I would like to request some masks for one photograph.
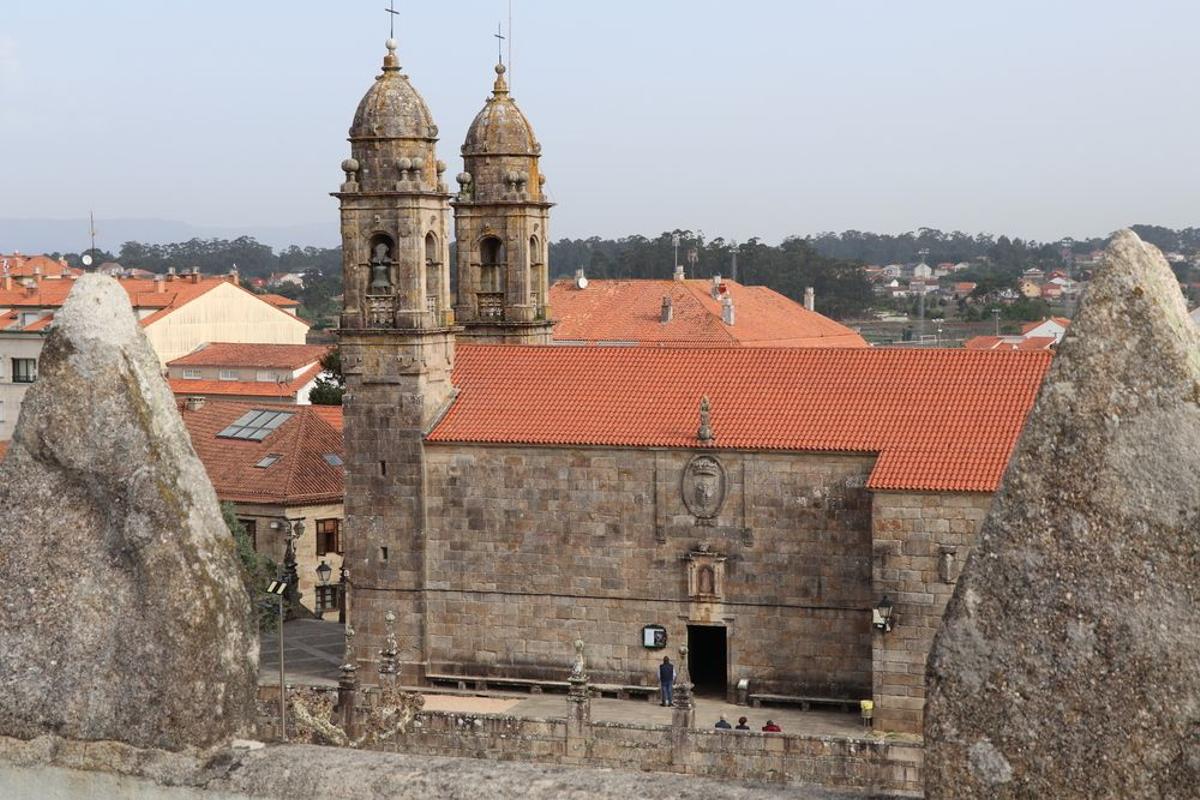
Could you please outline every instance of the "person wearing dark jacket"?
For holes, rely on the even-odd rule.
[[[747,717],[743,716],[738,718],[738,723],[735,727],[735,730],[742,730],[749,731],[750,729]]]
[[[722,714],[717,722],[716,722],[714,728],[726,730],[733,728],[727,720],[725,715]]]
[[[675,670],[668,657],[664,656],[662,664],[659,667],[659,676],[661,700],[661,706],[670,706],[672,703],[672,692]]]

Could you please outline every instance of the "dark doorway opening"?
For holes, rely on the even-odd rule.
[[[687,629],[688,633],[688,663],[690,675],[697,694],[725,696],[727,687],[727,648],[725,627],[710,625],[688,625]]]

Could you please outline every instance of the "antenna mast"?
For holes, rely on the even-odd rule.
[[[89,210],[89,223],[90,245],[90,252],[94,254],[96,248],[95,243],[96,232],[94,221],[94,210]]]
[[[511,91],[512,85],[512,0],[508,0],[508,83]]]

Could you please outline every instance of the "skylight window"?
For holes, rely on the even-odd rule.
[[[258,468],[266,469],[272,466],[280,460],[282,456],[278,454],[269,454],[254,465]]]
[[[328,453],[323,455],[324,460],[331,466],[343,466],[343,459],[338,454],[332,453]]]
[[[253,410],[240,417],[229,426],[217,434],[218,437],[254,441],[262,441],[281,425],[293,416],[293,413],[265,410]]]

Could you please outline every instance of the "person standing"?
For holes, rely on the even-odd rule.
[[[675,669],[668,656],[664,656],[662,663],[659,667],[659,676],[661,700],[661,706],[670,706],[672,703],[672,691],[675,674]]]

